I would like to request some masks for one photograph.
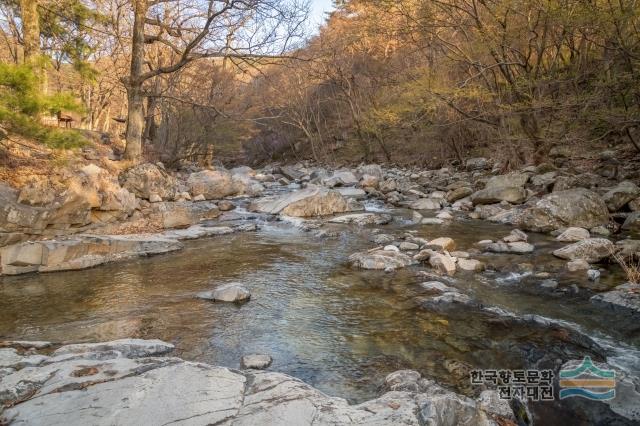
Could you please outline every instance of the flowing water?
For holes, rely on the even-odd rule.
[[[479,391],[469,386],[468,371],[451,368],[457,360],[472,368],[525,368],[531,360],[549,348],[565,358],[582,354],[555,332],[499,320],[482,312],[460,308],[438,313],[421,308],[420,272],[429,268],[412,267],[392,273],[355,270],[345,262],[350,253],[374,246],[369,240],[372,228],[347,225],[325,225],[337,234],[321,238],[290,223],[261,221],[258,231],[185,242],[186,248],[176,253],[110,264],[86,270],[0,278],[0,339],[47,340],[57,342],[102,341],[126,337],[156,338],[175,343],[177,357],[237,368],[242,354],[267,353],[275,359],[271,369],[293,375],[331,395],[344,397],[354,403],[378,396],[385,375],[399,369],[415,369],[444,386],[471,395]],[[623,282],[621,272],[615,268],[605,271],[598,284],[562,272],[564,263],[548,254],[559,245],[547,236],[531,234],[531,240],[537,246],[533,255],[473,255],[489,264],[489,271],[482,274],[459,274],[449,284],[489,306],[499,307],[516,315],[531,313],[563,321],[600,340],[624,369],[640,369],[637,353],[640,341],[638,326],[620,326],[616,317],[588,303],[592,289],[601,290]],[[512,228],[480,221],[456,221],[448,226],[411,225],[409,212],[396,210],[393,224],[375,227],[401,237],[406,231],[427,239],[446,235],[455,239],[459,250],[472,249],[478,240],[499,238],[509,233]],[[581,412],[583,405],[534,404],[534,418],[542,424],[586,424],[608,418],[608,414]],[[196,294],[227,282],[240,282],[252,292],[251,301],[242,305],[215,303],[195,298]],[[556,291],[542,291],[535,272],[547,271],[560,282]]]

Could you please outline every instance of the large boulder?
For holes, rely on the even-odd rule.
[[[620,209],[640,195],[640,187],[629,181],[623,181],[603,195],[602,197],[610,212],[614,212]]]
[[[476,192],[471,195],[471,200],[474,205],[492,204],[504,201],[514,204],[520,204],[526,201],[527,193],[525,189],[521,187],[510,187],[504,186],[502,187],[491,187]]]
[[[554,251],[553,253],[555,256],[563,259],[572,260],[582,259],[590,263],[595,263],[611,256],[615,251],[615,246],[610,240],[603,238],[588,238]]]
[[[249,206],[251,210],[257,212],[275,214],[283,214],[288,216],[301,217],[305,217],[322,216],[349,211],[349,206],[347,201],[339,192],[325,188],[310,185],[310,186],[302,190],[276,197],[269,197],[256,201]]]
[[[188,177],[187,184],[191,195],[195,197],[202,195],[206,200],[216,199],[220,199],[228,196],[235,195],[239,192],[238,187],[234,182],[232,175],[226,171],[214,170],[204,170],[199,172],[193,173]]]
[[[120,183],[124,188],[133,193],[138,197],[144,199],[149,200],[152,194],[156,194],[164,200],[170,200],[175,198],[177,182],[175,178],[162,168],[154,164],[148,163],[143,163],[128,169],[119,176]]]
[[[523,229],[541,232],[546,232],[565,227],[580,227],[588,229],[601,225],[607,225],[609,218],[609,212],[605,203],[599,195],[587,189],[577,188],[552,193],[547,195],[538,201],[534,206],[524,210],[518,220],[519,224]]]
[[[523,188],[527,182],[529,178],[529,174],[513,172],[508,174],[494,176],[489,179],[485,185],[485,189],[500,188],[507,188],[514,187]]]

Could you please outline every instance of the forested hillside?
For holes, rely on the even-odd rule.
[[[271,70],[260,82],[255,97],[264,98],[266,104],[256,116],[278,117],[262,120],[262,144],[272,148],[292,145],[321,162],[346,158],[385,161],[443,162],[449,159],[464,159],[470,151],[500,156],[512,166],[545,160],[551,150],[579,150],[623,144],[640,149],[639,10],[638,2],[505,0],[439,0],[361,1],[342,1],[321,32],[299,55],[306,60],[292,63],[289,68]]]
[[[130,5],[109,0],[84,1],[76,0],[4,0],[0,9],[3,17],[2,121],[7,129],[65,146],[60,136],[46,136],[25,121],[24,114],[40,118],[62,112],[74,118],[73,126],[109,134],[127,159],[161,160],[172,166],[187,161],[206,163],[213,159],[258,163],[276,159],[309,159],[330,163],[376,161],[437,165],[487,153],[506,161],[506,168],[544,161],[550,153],[574,154],[616,146],[640,151],[640,52],[639,5],[633,1],[447,0],[339,1],[317,34],[307,24],[308,5],[283,0],[188,2],[139,0]],[[20,85],[21,95],[11,94],[20,69],[11,69],[11,64],[27,63],[40,81],[42,92],[57,96],[58,103],[43,99],[25,106],[24,88],[34,89],[29,76]]]

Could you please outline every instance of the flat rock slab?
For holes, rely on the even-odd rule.
[[[408,425],[439,424],[446,418],[449,424],[490,424],[497,417],[514,420],[511,412],[497,412],[495,407],[448,391],[414,373],[397,374],[387,381],[398,389],[358,405],[349,405],[346,400],[328,396],[302,381],[284,374],[254,370],[239,371],[167,357],[135,357],[135,352],[129,352],[131,358],[111,349],[122,347],[121,341],[90,344],[74,345],[70,348],[61,347],[58,351],[64,354],[52,358],[40,367],[31,367],[11,372],[0,381],[0,397],[8,408],[0,414],[0,424],[77,426],[92,425],[164,425],[171,424],[194,425],[222,424],[235,425],[324,425],[345,424]],[[154,341],[148,344],[138,341],[135,345],[144,347],[171,346]],[[76,352],[84,348],[89,352]]]
[[[2,274],[13,275],[32,272],[50,272],[83,269],[118,260],[139,256],[159,254],[180,250],[183,246],[179,241],[154,235],[134,235],[112,236],[81,235],[70,239],[29,242],[3,247],[0,251]]]
[[[630,315],[636,319],[640,319],[640,285],[627,283],[616,287],[614,290],[598,294],[591,297],[590,301],[595,304],[602,306],[622,315]]]

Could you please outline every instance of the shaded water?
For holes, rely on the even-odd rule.
[[[467,378],[448,367],[453,359],[477,368],[524,368],[528,349],[563,344],[554,336],[526,326],[507,325],[479,313],[460,309],[438,314],[420,308],[420,266],[391,273],[354,270],[345,263],[349,254],[374,245],[368,241],[371,229],[337,225],[330,227],[340,233],[334,238],[320,238],[284,222],[263,223],[258,232],[236,234],[188,242],[182,252],[112,264],[87,270],[0,278],[0,339],[47,340],[57,342],[102,341],[126,337],[157,338],[176,344],[178,357],[237,368],[242,354],[267,352],[275,359],[271,370],[294,375],[330,394],[357,402],[377,396],[385,375],[401,368],[415,369],[451,389],[472,394]],[[605,272],[598,285],[561,272],[564,263],[548,254],[559,245],[546,236],[531,235],[536,251],[532,256],[473,255],[489,264],[491,271],[481,275],[458,275],[452,285],[488,305],[498,306],[518,314],[533,313],[570,322],[628,354],[640,345],[638,329],[618,328],[615,317],[589,304],[590,286],[600,290],[621,283],[620,271]],[[426,238],[449,236],[455,239],[460,250],[471,249],[478,240],[499,238],[509,233],[512,228],[478,221],[456,222],[448,226],[417,226],[399,220],[379,228],[399,236],[409,231]],[[194,294],[234,280],[242,283],[253,293],[250,301],[243,305],[213,303],[194,298]],[[533,268],[534,272],[549,271],[566,291],[540,292],[538,283],[530,277],[522,280],[523,271]],[[561,414],[578,419],[563,406],[557,411],[536,410],[536,416],[546,424],[562,424]],[[637,368],[637,359],[632,354],[629,368]]]

